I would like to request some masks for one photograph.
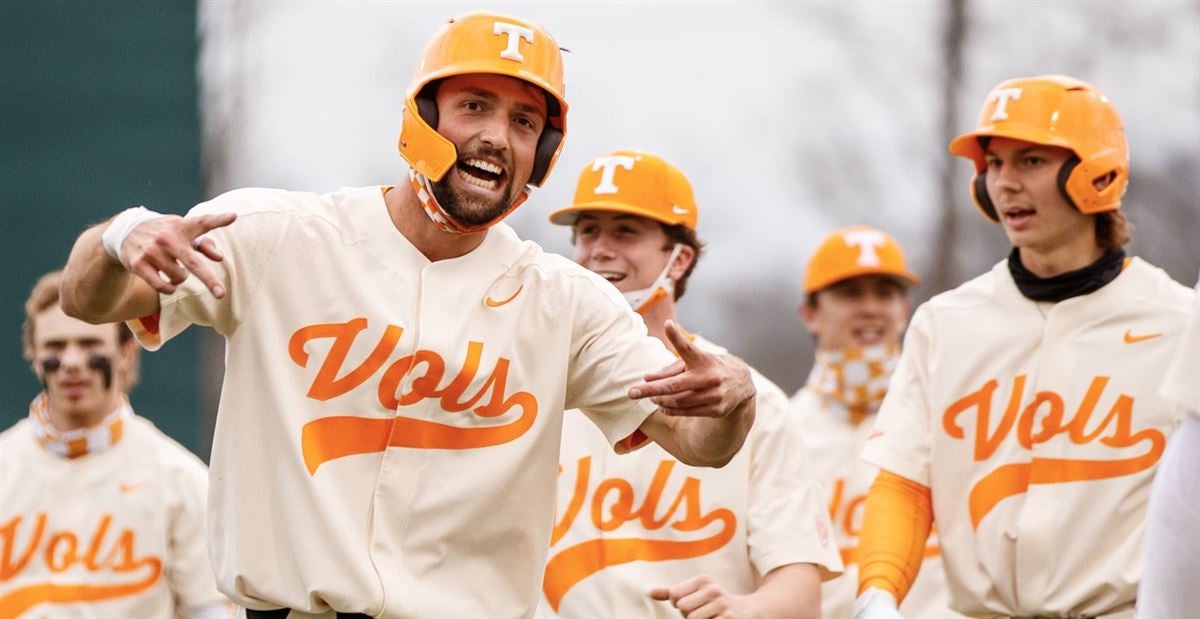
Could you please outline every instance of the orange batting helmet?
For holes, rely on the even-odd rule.
[[[548,118],[539,140],[529,184],[536,186],[542,185],[561,151],[566,131],[566,104],[561,51],[556,42],[546,29],[533,22],[490,12],[472,12],[448,20],[430,42],[407,90],[399,140],[399,151],[412,168],[432,182],[439,181],[457,160],[456,146],[436,131],[438,119],[434,83],[446,77],[468,74],[494,74],[517,78],[540,88],[546,95]]]
[[[1004,137],[1045,145],[1066,148],[1074,153],[1059,172],[1059,186],[1065,196],[1079,211],[1088,214],[1117,210],[1128,184],[1129,156],[1122,121],[1108,98],[1092,85],[1074,78],[1056,75],[1011,79],[996,86],[987,97],[975,130],[958,136],[948,146],[952,154],[972,159],[976,166],[971,183],[973,199],[982,212],[995,223],[1000,219],[986,191],[986,163],[981,138]],[[1096,189],[1095,181],[1111,174],[1114,180],[1102,189]]]

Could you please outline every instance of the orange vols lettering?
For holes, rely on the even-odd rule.
[[[666,561],[702,556],[719,549],[730,541],[737,527],[737,518],[731,510],[721,507],[701,515],[701,480],[687,476],[666,511],[658,516],[664,492],[676,462],[664,459],[658,465],[645,496],[636,510],[634,486],[626,479],[611,478],[601,481],[591,496],[590,522],[598,531],[609,532],[635,519],[646,531],[658,530],[668,525],[674,530],[688,532],[700,530],[719,520],[722,528],[711,536],[687,541],[636,538],[594,539],[570,546],[554,554],[546,565],[543,591],[551,607],[557,611],[565,594],[580,581],[608,567],[636,561]],[[587,500],[591,467],[591,456],[579,459],[573,493],[566,510],[554,527],[551,543],[556,544],[572,527]],[[682,507],[682,516],[675,517]]]
[[[1097,441],[1108,447],[1123,448],[1146,444],[1143,454],[1131,458],[1107,460],[1080,460],[1034,457],[1028,462],[1007,463],[999,466],[976,483],[969,496],[969,507],[974,528],[1000,502],[1009,497],[1024,493],[1030,484],[1047,484],[1104,479],[1134,474],[1153,467],[1162,454],[1166,440],[1161,430],[1149,428],[1134,432],[1132,427],[1133,397],[1119,393],[1107,415],[1094,427],[1089,429],[1093,413],[1110,380],[1109,376],[1095,376],[1071,418],[1065,418],[1065,402],[1060,394],[1050,391],[1037,392],[1028,404],[1020,406],[1026,379],[1025,374],[1014,378],[1007,408],[995,431],[989,434],[992,397],[998,385],[996,380],[989,380],[979,390],[960,399],[949,406],[943,414],[943,428],[951,438],[965,439],[965,430],[958,417],[974,408],[975,414],[973,459],[978,462],[988,459],[1016,428],[1017,444],[1027,451],[1063,433],[1072,443],[1080,445]]]
[[[445,387],[440,387],[447,372],[445,360],[436,351],[421,349],[383,366],[395,350],[404,330],[390,324],[371,353],[355,367],[339,376],[355,339],[367,326],[367,319],[359,317],[346,322],[309,325],[294,332],[289,342],[289,355],[294,363],[305,368],[310,360],[304,345],[315,339],[333,339],[328,355],[322,363],[307,394],[311,398],[324,401],[344,394],[358,387],[382,369],[377,390],[377,399],[384,408],[392,410],[428,399],[438,399],[442,410],[451,414],[470,410],[477,416],[487,418],[499,417],[519,406],[522,415],[508,423],[481,427],[464,427],[409,417],[371,418],[345,415],[320,418],[305,424],[301,432],[302,453],[308,472],[313,475],[323,462],[347,456],[384,451],[388,446],[433,449],[471,449],[496,445],[514,440],[529,430],[536,418],[538,405],[535,395],[524,391],[508,392],[507,380],[510,360],[499,357],[480,388],[472,394],[466,394],[479,372],[484,346],[482,342],[468,342],[466,357],[460,370]],[[421,373],[402,391],[406,379],[415,372]]]
[[[17,530],[23,518],[17,515],[0,527],[0,541],[4,547],[0,558],[0,582],[6,582],[21,575],[40,548],[42,561],[49,572],[59,574],[80,565],[88,572],[126,573],[149,570],[143,578],[126,583],[95,585],[80,583],[36,583],[9,590],[0,596],[0,617],[16,617],[38,604],[105,600],[136,594],[152,586],[162,574],[162,560],[154,556],[136,557],[136,539],[133,530],[124,529],[103,559],[98,559],[112,521],[112,514],[103,514],[92,533],[85,552],[80,555],[80,537],[71,531],[53,531],[47,537],[47,513],[38,513],[28,545],[15,557]]]
[[[348,392],[366,381],[386,360],[398,342],[403,332],[402,328],[389,325],[372,353],[359,366],[337,379],[337,374],[345,360],[350,348],[358,333],[367,327],[367,319],[360,317],[344,323],[332,323],[309,325],[294,332],[289,342],[289,354],[293,362],[305,368],[310,357],[303,347],[312,339],[334,338],[334,342],[307,395],[311,398],[324,401]]]

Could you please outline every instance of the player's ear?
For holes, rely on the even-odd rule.
[[[799,305],[798,312],[801,319],[809,330],[815,335],[817,330],[818,311],[815,300],[806,299]]]
[[[119,344],[119,355],[122,362],[126,365],[132,363],[138,350],[138,343],[133,339],[129,339]]]
[[[694,248],[689,245],[683,244],[679,244],[680,249],[677,257],[669,272],[669,277],[674,280],[681,279],[696,258],[696,253]]]

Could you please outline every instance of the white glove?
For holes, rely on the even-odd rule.
[[[897,603],[892,594],[875,587],[870,587],[856,598],[854,605],[852,619],[905,619],[897,610]]]

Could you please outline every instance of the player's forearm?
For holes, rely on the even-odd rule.
[[[685,456],[678,459],[689,465],[719,468],[730,462],[742,447],[755,418],[755,397],[749,397],[736,406],[733,411],[722,417],[680,417],[674,418],[680,423],[681,451]]]
[[[816,619],[820,617],[821,606],[820,587],[820,575],[815,565],[798,563],[783,566],[771,571],[757,590],[747,596],[757,612],[756,616],[762,619]]]
[[[78,239],[73,247],[64,270],[61,291],[61,306],[67,315],[96,324],[118,321],[152,313],[156,307],[142,313],[124,312],[131,315],[122,315],[120,310],[125,309],[134,286],[135,278],[119,263],[109,256],[102,245],[101,237],[110,222],[106,222],[87,229]]]
[[[871,587],[891,593],[898,603],[903,600],[920,570],[933,519],[930,488],[885,470],[881,470],[867,495],[863,525],[860,533],[857,557],[859,568],[859,594]]]

